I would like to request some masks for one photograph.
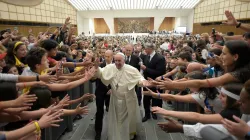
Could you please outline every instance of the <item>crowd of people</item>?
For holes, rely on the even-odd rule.
[[[41,129],[51,127],[59,127],[58,123],[62,121],[61,116],[76,115],[80,118],[84,114],[88,114],[88,107],[81,104],[85,100],[96,98],[95,139],[100,140],[102,131],[104,110],[108,111],[108,140],[123,140],[136,139],[138,130],[142,124],[152,118],[157,120],[160,114],[168,121],[158,123],[159,128],[168,133],[177,132],[183,133],[187,136],[214,140],[215,136],[232,139],[250,139],[250,121],[249,117],[250,111],[250,56],[250,47],[250,25],[238,22],[230,11],[224,11],[228,21],[224,23],[246,31],[245,35],[235,35],[231,32],[224,34],[214,30],[210,33],[203,33],[199,35],[181,35],[167,34],[130,37],[132,36],[93,36],[77,35],[75,27],[70,27],[70,17],[66,18],[64,24],[51,33],[50,29],[35,36],[30,29],[28,36],[24,36],[17,28],[13,30],[7,29],[1,31],[0,44],[0,140],[14,140],[19,139],[26,140],[41,139]],[[87,81],[96,83],[95,94],[88,93],[77,99],[70,99],[66,91],[81,85]],[[178,103],[193,103],[197,105],[197,109],[191,112],[178,108]],[[163,101],[174,108],[168,111],[162,107]],[[79,104],[75,109],[66,109],[70,104]],[[139,110],[142,105],[145,113],[142,117]],[[191,122],[195,125],[182,124],[183,122]],[[168,117],[178,118],[173,119]]]

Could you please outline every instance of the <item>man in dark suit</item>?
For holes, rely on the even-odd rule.
[[[105,52],[108,50],[104,47],[102,47],[100,51],[101,57],[100,58],[100,62],[104,62],[105,60]]]
[[[165,74],[166,70],[166,62],[164,57],[158,53],[155,52],[155,44],[151,43],[146,43],[145,48],[146,53],[147,55],[145,59],[144,60],[144,65],[141,65],[141,68],[144,72],[144,77],[145,79],[150,78],[155,79],[155,78],[164,74]],[[150,96],[144,95],[143,102],[145,112],[145,116],[144,117],[142,120],[144,122],[150,119],[150,102],[152,98],[152,106],[157,106],[162,107],[162,100],[160,99],[153,98]],[[157,119],[157,118],[156,114],[152,114],[153,119]],[[157,92],[157,89],[155,88],[150,88],[152,91]],[[146,90],[145,87],[144,90]]]
[[[125,58],[125,63],[134,67],[138,69],[139,72],[140,70],[140,64],[139,66],[140,58],[137,56],[132,54],[133,52],[133,45],[131,44],[127,44],[125,48],[126,48],[125,55],[126,55]]]
[[[96,89],[95,93],[96,97],[96,107],[97,109],[96,114],[95,125],[95,129],[96,133],[95,140],[99,140],[101,139],[101,135],[103,123],[104,108],[104,104],[105,102],[106,110],[107,112],[109,107],[109,103],[110,95],[107,93],[109,93],[111,88],[109,85],[108,87],[103,84],[100,79],[96,79]],[[112,50],[107,50],[105,53],[104,57],[105,59],[100,66],[102,68],[109,64],[111,64],[113,59],[113,54]]]
[[[125,63],[129,65],[133,66],[133,67],[138,69],[139,72],[140,70],[140,65],[139,65],[141,61],[141,59],[137,56],[131,53],[133,53],[133,44],[129,44],[124,48],[126,48],[125,55]],[[142,89],[137,86],[135,88],[137,96],[139,107],[141,104],[141,99],[142,97],[141,92],[140,90]]]
[[[140,57],[141,61],[144,62],[144,60],[146,56],[147,55],[143,54],[142,50],[142,46],[139,44],[137,44],[135,48],[134,54],[139,57]]]
[[[136,44],[135,47],[134,55],[139,57],[140,59],[139,65],[142,65],[146,56],[146,55],[142,53],[142,48],[141,44]],[[141,105],[142,95],[141,91],[142,93],[142,88],[140,87],[138,87],[136,92],[137,94],[137,95],[139,106]]]

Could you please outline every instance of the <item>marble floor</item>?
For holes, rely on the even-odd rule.
[[[88,104],[90,110],[89,114],[85,116],[80,120],[75,121],[74,124],[73,131],[69,132],[65,132],[65,134],[61,136],[60,140],[94,140],[95,135],[94,126],[95,118],[95,114],[96,110],[95,101],[93,102]],[[144,123],[138,135],[137,140],[189,140],[191,139],[186,137],[182,134],[178,133],[166,133],[160,129],[157,125],[157,122],[164,121],[166,121],[164,119],[159,116],[158,115],[158,120],[155,120],[151,119]],[[105,112],[103,123],[102,140],[107,140],[107,123],[108,119],[107,116],[107,112]],[[170,107],[164,103],[163,107],[167,109],[171,109],[171,107]],[[143,110],[141,106],[141,114],[143,114]]]

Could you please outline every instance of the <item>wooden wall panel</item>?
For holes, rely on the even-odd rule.
[[[246,32],[242,30],[234,27],[235,26],[219,25],[214,25],[200,26],[202,25],[198,23],[194,23],[196,24],[193,24],[193,34],[209,33],[213,32],[212,31],[212,28],[215,28],[216,31],[224,33],[224,34],[228,32],[234,32],[235,35],[240,35],[245,33]]]
[[[149,28],[150,31],[154,30],[154,17],[151,17],[150,20],[150,30]]]
[[[115,33],[118,33],[118,19],[116,18],[114,18],[114,29]]]
[[[110,30],[108,26],[103,18],[94,18],[94,23],[95,33],[110,33]]]
[[[32,29],[32,32],[35,36],[38,35],[39,32],[45,32],[48,28],[48,26],[32,26],[16,25],[0,25],[0,30],[3,30],[8,28],[12,30],[15,28],[13,27],[18,27],[19,33],[19,34],[27,36],[28,34],[28,30],[31,29]],[[54,31],[56,27],[52,27],[49,31],[53,33],[53,31]]]
[[[174,29],[175,25],[175,17],[165,17],[158,30],[160,31],[165,30],[169,31]]]

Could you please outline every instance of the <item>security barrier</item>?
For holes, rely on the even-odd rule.
[[[64,120],[58,124],[60,124],[60,127],[57,127],[47,128],[43,130],[42,131],[42,140],[55,140],[59,139],[61,135],[63,135],[64,132],[67,131],[69,132],[73,130],[73,121],[76,115],[70,115],[72,116],[68,116],[62,117]],[[85,94],[86,93],[93,93],[94,89],[93,83],[89,82],[87,82],[77,87],[66,92],[70,97],[70,99],[75,99],[79,98]],[[68,109],[74,109],[76,108],[78,104],[75,104],[68,106]],[[59,96],[61,100],[65,95],[66,94],[63,94]],[[83,102],[82,105],[83,106],[87,103]]]

